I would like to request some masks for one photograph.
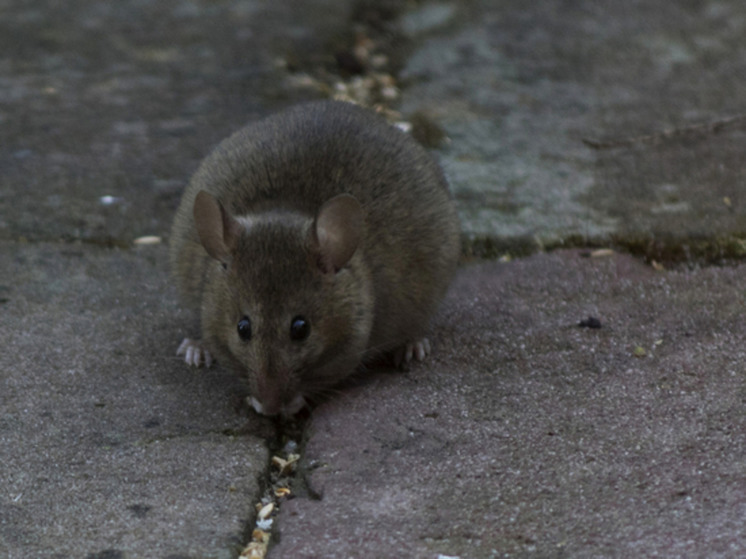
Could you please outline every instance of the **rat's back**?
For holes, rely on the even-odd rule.
[[[371,275],[375,294],[375,318],[369,346],[383,350],[421,335],[433,310],[445,292],[456,268],[460,247],[458,218],[442,171],[425,150],[410,137],[371,112],[348,103],[323,101],[296,106],[245,127],[221,143],[198,169],[185,193],[173,226],[171,258],[181,289],[199,305],[208,258],[197,237],[192,210],[196,194],[201,190],[211,192],[232,215],[240,216],[275,210],[289,210],[314,216],[324,202],[341,193],[350,193],[361,203],[365,216],[365,233],[360,248]]]

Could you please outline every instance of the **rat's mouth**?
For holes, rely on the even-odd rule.
[[[279,414],[285,417],[293,416],[306,406],[306,401],[302,394],[298,393],[290,401],[280,406],[279,409],[272,409],[263,405],[259,400],[252,396],[249,399],[249,403],[257,413],[268,416],[274,416]]]

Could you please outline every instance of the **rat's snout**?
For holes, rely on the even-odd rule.
[[[267,416],[274,416],[279,414],[285,417],[293,416],[306,406],[305,398],[300,394],[296,394],[288,403],[280,404],[274,402],[269,405],[260,401],[260,400],[253,396],[249,397],[249,403],[257,413]]]
[[[256,412],[268,416],[274,416],[279,414],[283,416],[291,416],[297,413],[307,404],[302,394],[291,388],[292,380],[289,371],[283,368],[282,370],[274,369],[268,373],[255,375],[252,385],[252,394],[248,401]]]

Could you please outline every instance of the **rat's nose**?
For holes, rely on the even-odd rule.
[[[282,415],[291,416],[297,413],[306,406],[306,402],[304,397],[300,394],[296,394],[294,398],[290,402],[283,406],[281,410]]]
[[[281,405],[276,404],[272,405],[265,405],[256,398],[252,396],[249,399],[250,404],[257,413],[267,416],[274,416],[279,413],[283,416],[292,416],[299,412],[306,404],[305,398],[300,394],[296,394],[289,402]]]

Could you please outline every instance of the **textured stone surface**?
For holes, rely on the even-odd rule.
[[[180,338],[192,328],[194,319],[179,308],[164,276],[165,246],[127,252],[47,244],[21,245],[0,244],[0,336],[4,345],[0,357],[0,449],[3,465],[0,475],[0,557],[87,557],[106,550],[121,552],[121,557],[234,557],[244,541],[268,459],[264,439],[273,430],[238,406],[244,390],[232,375],[221,370],[191,371],[173,354]]]
[[[347,22],[348,5],[344,2],[270,3],[241,0],[220,2],[175,0],[119,3],[73,1],[62,4],[44,0],[30,7],[20,4],[0,7],[0,169],[0,239],[79,240],[124,246],[140,235],[166,233],[181,191],[200,160],[218,141],[249,121],[298,99],[299,91],[288,87],[278,61],[294,51],[318,52],[332,31]]]
[[[549,245],[616,242],[656,257],[686,258],[695,255],[716,259],[726,253],[741,255],[744,251],[746,206],[742,199],[742,161],[746,147],[743,124],[722,128],[718,134],[706,127],[672,138],[633,142],[610,149],[592,149],[582,139],[623,140],[742,115],[746,80],[746,59],[744,55],[746,12],[739,2],[574,2],[497,2],[486,1],[456,5],[450,24],[434,30],[413,52],[401,73],[404,83],[403,112],[425,111],[444,128],[452,142],[443,149],[442,160],[450,174],[467,234],[474,239],[488,239],[494,251],[519,252]]]
[[[746,540],[741,527],[746,498],[742,485],[746,424],[742,411],[746,388],[742,372],[746,323],[741,268],[658,273],[628,257],[584,258],[577,252],[559,252],[510,263],[473,266],[463,269],[434,328],[434,359],[400,375],[383,373],[314,412],[302,464],[308,493],[283,505],[279,527],[279,542],[269,557],[375,557],[392,553],[405,557],[434,558],[440,554],[463,557],[738,556],[746,552]],[[577,326],[590,315],[602,321],[600,330]]]

